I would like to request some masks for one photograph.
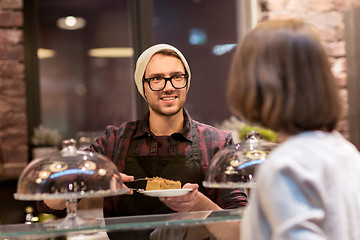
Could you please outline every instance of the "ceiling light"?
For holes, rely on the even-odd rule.
[[[59,18],[57,21],[57,26],[62,29],[67,30],[75,30],[83,28],[86,24],[86,20],[85,19],[81,17],[67,16],[68,17]]]
[[[202,45],[206,43],[207,41],[207,35],[205,30],[204,29],[196,28],[191,28],[189,34],[189,43],[192,45]]]
[[[113,58],[121,58],[132,57],[134,53],[134,52],[133,48],[93,48],[95,49],[91,49],[88,51],[88,55],[92,57]]]
[[[51,58],[52,57],[56,56],[56,52],[55,50],[40,48],[37,51],[37,55],[39,59]]]
[[[226,53],[232,51],[235,47],[236,49],[237,44],[223,44],[221,45],[215,45],[212,49],[212,54],[213,54],[217,56],[218,56],[226,54]]]

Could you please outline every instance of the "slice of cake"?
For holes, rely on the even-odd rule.
[[[153,190],[174,189],[181,189],[181,182],[179,181],[170,180],[159,177],[154,177],[156,178],[148,178],[147,180],[146,191]]]

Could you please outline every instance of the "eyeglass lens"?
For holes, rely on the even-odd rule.
[[[149,84],[151,89],[154,91],[159,91],[164,89],[167,81],[171,81],[170,82],[174,88],[179,89],[184,88],[187,84],[187,76],[183,74],[181,75],[176,75],[169,78],[152,78],[148,79]]]

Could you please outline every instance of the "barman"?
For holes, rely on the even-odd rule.
[[[190,85],[191,73],[188,63],[182,53],[176,48],[167,44],[157,44],[144,51],[137,60],[134,78],[138,91],[148,104],[149,110],[141,120],[123,123],[120,127],[112,126],[107,126],[105,134],[97,139],[91,146],[91,150],[101,153],[113,161],[117,166],[125,183],[136,178],[160,176],[164,178],[181,181],[184,187],[192,190],[185,195],[176,197],[161,197],[157,198],[149,197],[137,192],[113,197],[105,197],[104,202],[104,217],[111,217],[141,215],[211,210],[217,210],[242,207],[246,205],[247,197],[242,189],[207,189],[202,186],[204,175],[214,154],[220,149],[234,143],[230,133],[193,120],[184,106]],[[39,204],[39,210],[59,214],[65,214],[65,200],[46,200]]]

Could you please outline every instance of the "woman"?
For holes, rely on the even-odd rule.
[[[246,36],[236,52],[233,61],[228,88],[228,100],[230,107],[234,113],[253,124],[258,124],[264,127],[277,131],[284,141],[273,151],[259,168],[256,176],[257,186],[250,194],[249,207],[245,212],[241,228],[241,239],[249,240],[256,239],[332,239],[337,240],[360,239],[360,155],[356,148],[334,130],[341,115],[341,105],[336,84],[325,52],[314,28],[308,24],[295,20],[286,20],[282,21],[271,21],[262,23]]]

